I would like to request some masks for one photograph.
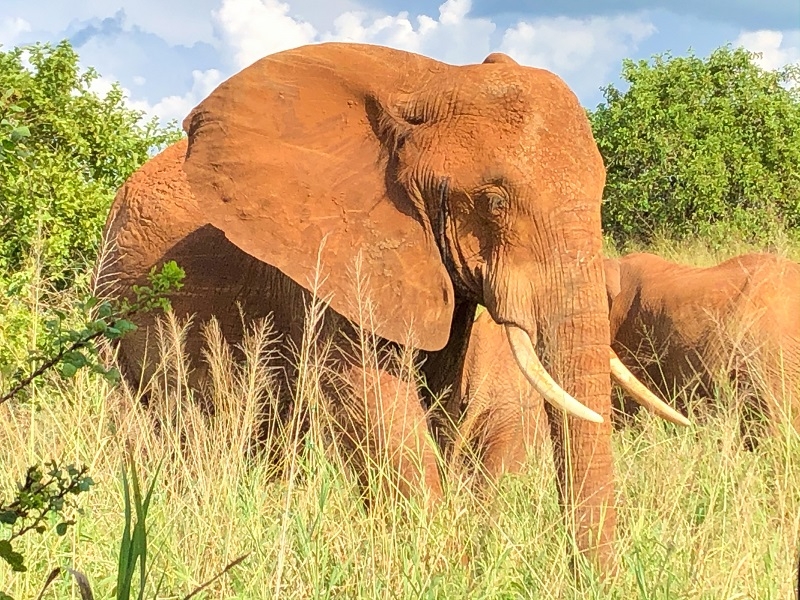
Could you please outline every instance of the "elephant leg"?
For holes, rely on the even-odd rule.
[[[442,488],[435,445],[429,430],[429,424],[415,384],[383,369],[374,370],[353,366],[345,375],[353,396],[341,406],[338,420],[344,444],[367,498],[383,487],[391,496],[396,491],[408,499],[420,493],[430,508],[441,500]]]
[[[763,435],[781,436],[783,424],[788,424],[800,433],[800,362],[799,358],[788,345],[786,348],[771,348],[760,357],[759,364],[754,367],[754,373],[749,377],[751,402],[745,404],[744,410],[748,423],[742,427],[747,433],[748,447],[753,447],[758,443],[753,438],[752,430],[756,429],[753,424],[758,424],[757,433]]]
[[[508,405],[499,410],[490,410],[488,414],[483,443],[485,449],[483,455],[482,466],[488,480],[497,483],[504,473],[517,473],[522,470],[526,460],[526,444],[523,438],[523,418],[521,406]]]
[[[543,401],[536,392],[531,391],[527,396],[488,399],[476,398],[472,400],[462,423],[462,436],[470,440],[471,453],[477,463],[477,469],[480,473],[480,484],[497,483],[504,473],[519,473],[525,465],[529,448],[541,448],[549,434],[549,427]],[[481,414],[474,414],[475,409],[480,410]]]

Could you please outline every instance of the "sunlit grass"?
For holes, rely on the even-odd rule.
[[[249,551],[248,557],[199,596],[206,598],[692,598],[791,598],[800,525],[800,442],[792,431],[764,440],[751,452],[742,446],[736,409],[710,410],[703,404],[693,405],[693,428],[677,428],[647,414],[638,414],[633,425],[615,433],[613,441],[618,488],[620,573],[604,587],[592,577],[577,580],[572,574],[548,449],[534,449],[525,473],[504,477],[495,493],[481,498],[455,477],[448,484],[444,504],[430,514],[416,501],[379,502],[368,512],[360,501],[356,482],[334,449],[325,405],[312,384],[322,366],[312,352],[305,354],[306,385],[297,393],[313,415],[310,434],[293,445],[293,423],[276,424],[270,443],[279,448],[277,465],[252,448],[252,433],[262,424],[264,406],[275,400],[274,379],[264,364],[276,345],[268,321],[254,328],[245,344],[246,362],[235,368],[217,331],[211,328],[208,337],[215,412],[213,416],[199,410],[174,374],[180,374],[179,344],[181,324],[167,320],[163,334],[169,352],[148,412],[128,392],[85,374],[39,388],[32,404],[0,406],[0,499],[9,497],[28,465],[55,457],[89,466],[97,485],[79,500],[84,512],[63,539],[53,533],[27,536],[22,546],[30,571],[19,575],[0,564],[0,588],[19,598],[35,598],[51,568],[71,565],[87,574],[98,598],[111,597],[116,580],[117,552],[124,522],[121,471],[129,447],[145,488],[162,465],[148,516],[153,589],[163,574],[160,598],[179,598],[218,573],[226,564]],[[79,598],[73,581],[64,576],[47,593],[50,598]],[[371,481],[386,479],[385,466],[377,460]],[[682,257],[701,264],[706,258],[692,248]]]

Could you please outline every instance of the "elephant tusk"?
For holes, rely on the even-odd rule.
[[[597,423],[603,423],[603,417],[579,402],[556,383],[546,370],[536,355],[530,336],[522,329],[516,326],[506,325],[505,328],[512,352],[520,368],[535,390],[547,401],[552,405],[578,418]]]
[[[614,380],[640,404],[664,419],[675,424],[687,426],[691,424],[689,420],[677,411],[672,408],[659,398],[640,381],[622,362],[614,351],[610,349],[610,359],[611,373]]]

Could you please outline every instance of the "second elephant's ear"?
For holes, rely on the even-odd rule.
[[[619,260],[607,258],[604,261],[604,265],[606,286],[609,308],[611,308],[613,301],[621,291],[620,269]]]
[[[383,99],[396,91],[409,92],[409,85],[417,85],[447,66],[423,57],[376,46],[348,44],[318,44],[276,54],[260,60],[223,83],[183,121],[190,141],[184,168],[201,209],[210,223],[221,230],[232,243],[255,258],[274,266],[307,289],[312,288],[319,263],[319,296],[331,298],[331,308],[358,323],[354,259],[361,254],[361,277],[366,278],[376,320],[371,327],[379,336],[403,343],[411,326],[419,349],[438,350],[447,343],[454,304],[454,291],[429,225],[394,176],[393,152],[414,125],[399,118],[393,131],[386,131],[392,107],[382,106]]]

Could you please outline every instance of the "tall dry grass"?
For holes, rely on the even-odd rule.
[[[28,558],[29,572],[16,575],[0,564],[0,586],[17,598],[35,598],[48,572],[57,565],[71,565],[89,575],[97,598],[110,597],[116,580],[116,555],[123,522],[120,471],[129,448],[146,486],[161,465],[149,516],[153,585],[164,575],[160,598],[179,598],[247,551],[248,558],[205,591],[204,598],[639,598],[792,598],[800,509],[800,442],[792,431],[767,439],[751,452],[742,445],[736,402],[721,402],[722,410],[708,411],[703,404],[691,407],[695,426],[682,430],[644,413],[613,437],[618,486],[620,574],[603,586],[589,573],[578,579],[572,576],[550,456],[533,448],[526,472],[504,478],[493,495],[475,496],[466,481],[450,478],[443,504],[429,514],[422,503],[393,495],[365,510],[353,473],[346,467],[332,431],[329,405],[318,391],[328,363],[309,338],[296,352],[300,374],[294,396],[297,415],[307,418],[308,434],[298,438],[298,421],[275,423],[262,444],[276,449],[271,458],[253,443],[253,432],[261,428],[278,396],[276,374],[269,369],[269,355],[280,350],[268,321],[253,326],[243,344],[244,361],[234,365],[230,349],[212,324],[207,333],[213,411],[200,409],[188,388],[181,342],[185,324],[167,318],[160,333],[163,358],[147,410],[134,392],[108,384],[83,373],[68,383],[53,381],[38,391],[31,404],[10,403],[0,407],[0,497],[7,497],[28,465],[54,457],[88,465],[97,486],[80,500],[83,512],[64,539],[53,534],[27,537],[21,549]],[[391,457],[378,457],[368,470],[377,496],[393,486],[387,467]],[[78,598],[74,583],[64,576],[48,593],[51,598]],[[309,330],[313,333],[321,306],[309,307]],[[362,358],[367,366],[378,360],[366,351]]]

